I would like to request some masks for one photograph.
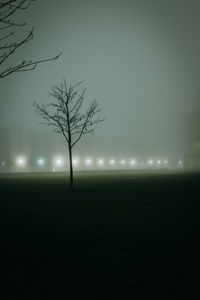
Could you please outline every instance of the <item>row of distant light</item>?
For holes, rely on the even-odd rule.
[[[109,161],[105,161],[105,160],[101,158],[97,160],[94,161],[94,160],[90,158],[86,158],[83,162],[86,166],[92,166],[94,162],[95,163],[100,166],[102,166],[106,164],[112,166],[119,165],[123,166],[128,165],[133,166],[138,164],[142,164],[143,165],[146,163],[150,166],[155,166],[155,165],[159,166],[163,165],[167,166],[168,164],[168,160],[155,160],[157,161],[151,160],[151,159],[146,162],[145,161],[140,161],[138,162],[134,159],[128,160],[122,159],[118,161],[114,159],[110,159]],[[56,167],[63,167],[65,163],[64,159],[60,157],[58,157],[53,160],[53,165]],[[16,160],[16,165],[20,167],[25,167],[27,163],[27,161],[25,157],[18,157]],[[37,165],[41,167],[45,166],[46,162],[43,158],[39,158],[37,161]],[[81,162],[79,158],[74,158],[73,161],[73,166],[77,166],[81,164]],[[182,161],[180,159],[177,163],[181,166],[182,165]],[[5,166],[5,162],[2,162],[2,166]]]

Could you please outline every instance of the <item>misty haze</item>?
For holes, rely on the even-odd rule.
[[[3,286],[11,285],[3,299],[103,299],[162,299],[199,299],[200,280],[199,275],[200,266],[198,237],[200,232],[199,221],[200,121],[200,2],[196,0],[104,0],[100,1],[94,0],[0,0],[0,86],[1,90],[0,131],[1,144],[0,151],[1,228],[1,241],[5,264],[2,269],[4,279]]]
[[[48,94],[52,86],[59,84],[65,76],[70,85],[84,79],[87,102],[97,99],[101,107],[103,116],[107,119],[98,129],[94,138],[89,138],[88,154],[95,156],[103,156],[108,160],[113,157],[130,159],[136,157],[141,160],[153,159],[182,160],[188,155],[186,148],[192,129],[186,129],[185,120],[190,109],[199,103],[199,89],[198,76],[200,60],[198,55],[199,43],[199,27],[198,2],[194,1],[189,10],[187,1],[169,1],[161,5],[160,1],[127,1],[123,3],[119,1],[102,2],[92,1],[61,1],[57,4],[52,1],[48,1],[48,10],[46,9],[47,1],[37,1],[23,16],[23,21],[27,21],[28,28],[21,30],[25,32],[34,25],[35,29],[34,39],[22,49],[18,50],[12,59],[10,64],[23,58],[32,58],[37,59],[50,57],[62,51],[62,55],[57,62],[39,66],[34,72],[20,73],[15,76],[6,77],[1,82],[1,114],[0,123],[3,138],[9,146],[9,136],[13,132],[12,128],[18,128],[18,134],[21,141],[21,149],[13,140],[11,150],[6,145],[6,150],[1,148],[1,161],[8,159],[8,155],[14,152],[17,156],[24,155],[31,151],[31,159],[36,160],[38,155],[43,156],[45,152],[44,146],[33,132],[40,131],[46,140],[52,139],[52,144],[48,141],[48,150],[52,149],[52,157],[58,153],[53,153],[55,138],[53,133],[47,137],[45,131],[52,131],[37,124],[41,121],[34,113],[32,106],[34,101],[48,103],[50,99]],[[26,136],[31,136],[31,146],[21,132],[26,128]],[[62,141],[58,141],[57,146],[59,153],[64,151]],[[78,151],[80,156],[84,156],[84,147],[80,146]],[[195,147],[194,143],[191,148]]]

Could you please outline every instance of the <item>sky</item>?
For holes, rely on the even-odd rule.
[[[113,152],[118,147],[123,151],[155,155],[161,153],[166,156],[174,155],[181,156],[184,151],[184,121],[186,109],[191,98],[199,96],[200,48],[200,2],[195,0],[131,0],[115,1],[47,0],[37,0],[31,7],[16,18],[27,22],[26,27],[18,29],[16,33],[16,38],[20,38],[34,26],[34,39],[18,51],[10,60],[10,64],[20,62],[22,58],[42,59],[51,57],[62,51],[62,55],[57,61],[40,65],[35,71],[14,74],[0,81],[1,94],[0,127],[17,127],[41,130],[50,130],[38,124],[40,120],[33,110],[33,102],[47,103],[53,100],[48,96],[52,86],[60,84],[64,77],[70,85],[83,80],[82,86],[86,88],[86,96],[85,103],[86,107],[93,99],[97,99],[102,111],[100,115],[106,119],[96,131],[95,138],[91,137],[90,148],[93,140],[94,148],[102,147],[106,153],[106,147],[111,149],[113,144]]]

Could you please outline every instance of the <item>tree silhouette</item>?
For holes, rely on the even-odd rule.
[[[46,105],[42,104],[34,103],[35,112],[42,117],[46,121],[42,124],[53,127],[55,132],[63,135],[68,145],[69,160],[70,168],[70,190],[73,190],[73,172],[72,153],[72,149],[83,136],[90,133],[94,133],[97,125],[104,120],[96,116],[101,111],[98,107],[98,103],[95,99],[91,102],[88,108],[85,112],[82,111],[82,107],[84,99],[86,89],[85,88],[80,91],[78,87],[79,87],[82,81],[72,86],[71,84],[68,88],[65,79],[64,79],[60,86],[56,86],[52,88],[50,95],[55,99],[55,103],[51,103]]]
[[[18,12],[26,10],[34,0],[0,0],[0,78],[3,78],[15,72],[22,72],[32,70],[36,68],[38,64],[50,61],[56,60],[61,54],[61,53],[52,58],[40,60],[35,61],[30,59],[24,59],[16,65],[8,66],[9,62],[9,58],[20,48],[33,39],[34,28],[31,29],[26,36],[19,41],[15,41],[14,36],[15,38],[15,33],[14,29],[25,27],[26,23],[17,22],[13,19]]]

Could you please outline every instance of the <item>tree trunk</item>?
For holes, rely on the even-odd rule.
[[[72,191],[73,189],[73,170],[72,155],[72,148],[73,147],[69,146],[69,156],[70,170],[70,179],[69,190]]]

